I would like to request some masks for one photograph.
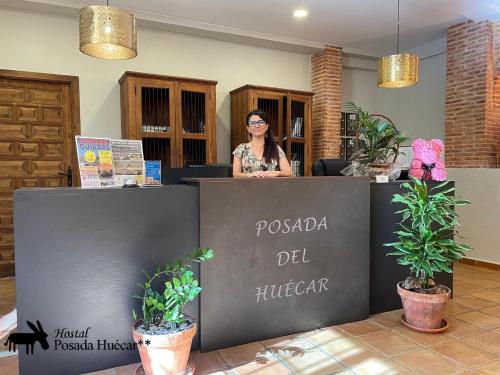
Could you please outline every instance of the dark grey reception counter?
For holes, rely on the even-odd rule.
[[[49,349],[45,351],[36,343],[33,355],[27,355],[22,347],[19,351],[20,374],[78,374],[138,362],[139,358],[131,336],[132,308],[139,310],[138,301],[131,297],[140,291],[135,284],[143,280],[142,269],[151,270],[155,263],[181,258],[197,246],[212,247],[216,253],[215,259],[194,270],[204,289],[200,299],[189,305],[187,312],[199,320],[201,327],[192,347],[204,351],[336,324],[365,319],[371,311],[385,311],[401,307],[394,285],[408,274],[407,269],[397,266],[394,258],[385,256],[387,249],[379,247],[380,243],[391,241],[394,208],[389,204],[391,194],[399,188],[398,184],[375,185],[362,178],[331,177],[239,180],[235,179],[208,179],[193,181],[189,184],[135,189],[21,189],[14,192],[14,211],[18,324],[18,332],[30,332],[26,322],[39,320],[48,335]]]

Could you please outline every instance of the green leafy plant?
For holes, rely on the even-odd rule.
[[[387,163],[390,157],[397,157],[399,150],[399,145],[409,139],[400,132],[396,128],[390,121],[384,121],[369,113],[362,110],[362,108],[357,106],[353,102],[348,102],[345,107],[347,111],[351,112],[356,114],[356,120],[352,122],[353,129],[358,136],[353,140],[353,153],[350,159],[352,161],[358,161],[362,164],[375,163]]]
[[[455,207],[471,204],[466,200],[458,200],[451,193],[456,189],[453,187],[445,189],[448,181],[441,183],[429,190],[427,184],[413,177],[411,183],[402,183],[402,187],[409,191],[404,194],[395,194],[390,202],[403,204],[405,208],[395,213],[403,215],[399,225],[401,229],[393,233],[399,238],[397,242],[383,244],[385,246],[392,247],[396,250],[387,254],[397,257],[397,262],[401,265],[410,266],[410,272],[416,276],[417,285],[418,289],[427,289],[434,284],[432,279],[435,272],[443,272],[452,273],[451,264],[463,258],[465,252],[471,249],[469,245],[459,244],[453,240],[453,234],[458,234],[455,227],[460,225]]]
[[[144,284],[136,284],[144,290],[143,296],[134,296],[142,301],[142,316],[144,327],[147,331],[152,326],[160,327],[169,324],[179,325],[185,322],[185,317],[183,313],[183,309],[188,302],[193,300],[201,291],[198,281],[194,279],[194,275],[191,269],[194,262],[200,263],[214,258],[214,251],[207,248],[199,248],[188,255],[185,262],[178,260],[166,264],[162,270],[161,264],[157,264],[154,274],[150,275],[145,271],[146,280]],[[132,310],[133,320],[138,321],[138,315]]]

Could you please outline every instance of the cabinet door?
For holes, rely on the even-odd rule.
[[[286,127],[286,151],[288,159],[291,161],[292,171],[294,175],[299,176],[310,175],[311,161],[311,110],[311,98],[308,96],[289,94],[287,102]]]
[[[268,113],[269,117],[269,125],[277,144],[283,148],[283,138],[285,133],[284,124],[284,109],[285,97],[283,94],[260,90],[251,90],[251,101],[253,108],[251,109],[261,109]]]
[[[177,135],[176,139],[177,145],[177,166],[181,167],[199,165],[205,165],[216,161],[215,148],[215,116],[213,102],[215,94],[215,90],[212,86],[193,83],[179,82],[176,85],[176,127]]]
[[[176,156],[174,151],[175,129],[174,92],[174,82],[151,79],[141,79],[137,80],[136,89],[136,110],[138,133],[143,142],[143,149],[145,160],[160,160],[163,166],[171,167],[176,165]]]

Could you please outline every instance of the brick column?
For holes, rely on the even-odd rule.
[[[497,83],[497,68],[500,45],[495,42],[494,33],[500,37],[500,28],[492,22],[486,21],[478,22],[468,21],[448,28],[448,35],[445,133],[445,144],[446,162],[448,167],[496,167],[496,156],[500,132],[500,83]]]
[[[313,98],[312,121],[313,138],[312,143],[312,154],[313,160],[317,160],[321,158],[339,158],[340,154],[340,131],[341,109],[342,65],[342,48],[334,46],[326,45],[325,49],[313,55],[311,59],[312,81],[312,90],[315,94]]]

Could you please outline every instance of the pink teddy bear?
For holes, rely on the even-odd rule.
[[[447,177],[444,164],[439,155],[444,151],[444,145],[442,141],[438,139],[433,139],[429,141],[425,141],[424,139],[417,139],[412,143],[413,157],[410,166],[409,175],[422,180],[444,181]]]

